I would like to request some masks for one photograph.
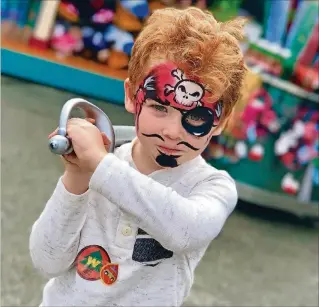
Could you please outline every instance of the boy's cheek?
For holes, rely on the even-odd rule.
[[[160,123],[159,123],[157,118],[153,116],[152,115],[150,111],[146,108],[143,108],[138,119],[138,122],[139,130],[144,133],[154,132],[159,133],[160,131]]]

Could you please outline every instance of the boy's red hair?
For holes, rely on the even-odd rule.
[[[236,103],[240,99],[243,82],[246,70],[243,60],[243,56],[238,42],[243,38],[244,19],[239,18],[225,23],[217,22],[211,13],[194,7],[183,10],[173,8],[157,9],[149,18],[136,40],[133,48],[128,70],[131,99],[136,91],[139,84],[145,77],[152,66],[164,61],[172,61],[184,67],[192,74],[198,76],[212,94],[212,101],[222,99],[224,103],[224,108],[222,120],[227,119]]]

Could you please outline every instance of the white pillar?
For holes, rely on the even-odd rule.
[[[48,42],[50,39],[52,33],[52,29],[54,25],[56,18],[57,13],[60,2],[60,0],[52,0],[48,1],[42,1],[40,9],[30,42],[30,44],[42,47],[46,47]]]

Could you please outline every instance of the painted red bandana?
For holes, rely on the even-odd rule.
[[[164,63],[154,67],[140,85],[135,95],[136,114],[138,119],[143,104],[147,99],[151,99],[163,105],[172,107],[180,111],[183,116],[182,123],[185,129],[190,133],[197,136],[202,136],[208,134],[212,127],[216,127],[220,120],[222,113],[222,109],[223,105],[221,101],[212,102],[209,93],[205,88],[198,78],[190,77],[174,63]],[[189,118],[200,117],[204,124],[199,126],[189,124]]]

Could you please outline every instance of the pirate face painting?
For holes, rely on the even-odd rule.
[[[202,85],[191,80],[185,79],[183,72],[177,68],[171,71],[171,75],[175,77],[178,81],[174,87],[169,84],[165,85],[164,92],[165,96],[169,96],[174,91],[174,101],[182,106],[191,107],[195,107],[200,105],[200,100],[203,98],[205,90]]]
[[[203,152],[220,121],[223,106],[221,101],[211,101],[209,93],[200,81],[194,78],[189,78],[183,70],[173,63],[165,63],[154,67],[140,85],[134,98],[136,121],[137,135],[144,148],[148,148],[151,155],[159,166],[164,167],[175,167],[194,158]]]

